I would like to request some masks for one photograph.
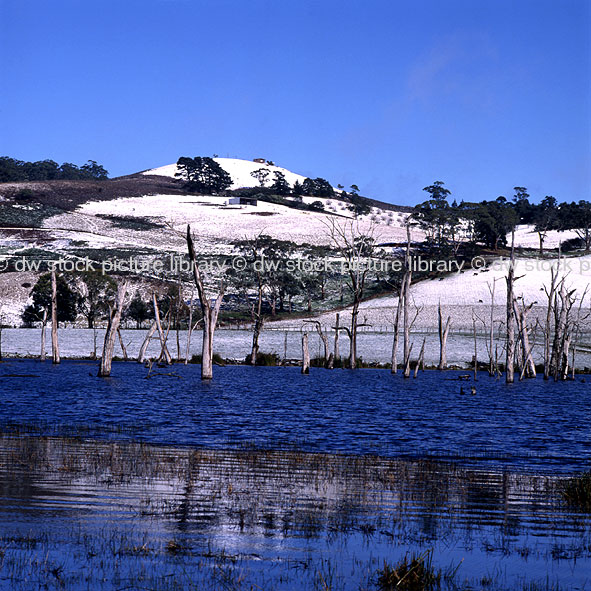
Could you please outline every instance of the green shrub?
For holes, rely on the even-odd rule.
[[[212,359],[213,364],[220,365],[226,365],[226,362],[224,358],[222,358],[220,354],[214,352]],[[202,364],[202,354],[194,354],[189,361],[189,363],[194,364]]]
[[[33,200],[34,198],[34,194],[32,190],[28,189],[20,189],[14,196],[14,200],[20,202],[28,202]]]
[[[259,366],[276,366],[280,365],[280,360],[279,356],[275,353],[266,353],[260,352],[257,354],[256,365]],[[246,365],[250,363],[250,355],[248,355],[245,360]]]

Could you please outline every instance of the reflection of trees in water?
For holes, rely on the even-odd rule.
[[[370,456],[346,456],[252,449],[214,450],[171,449],[138,444],[85,442],[54,438],[0,438],[0,459],[4,468],[0,481],[0,506],[17,499],[23,509],[41,499],[76,498],[77,494],[100,497],[108,492],[115,504],[119,493],[139,512],[173,522],[179,532],[214,531],[223,526],[238,532],[272,532],[276,535],[296,535],[316,537],[324,533],[371,532],[382,529],[390,535],[395,531],[434,540],[453,529],[469,530],[475,525],[489,525],[501,528],[506,533],[517,532],[539,506],[549,507],[550,499],[544,477],[521,474],[480,472],[430,460],[391,460]],[[149,508],[141,508],[141,498],[134,496],[134,487],[150,498]]]

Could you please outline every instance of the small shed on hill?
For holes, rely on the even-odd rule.
[[[267,162],[265,158],[255,158],[254,157],[253,162],[262,164],[266,164]]]
[[[231,205],[249,205],[256,206],[258,205],[258,201],[256,197],[248,197],[242,196],[240,197],[233,197],[229,199],[228,204]]]

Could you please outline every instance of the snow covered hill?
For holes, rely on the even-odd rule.
[[[284,168],[264,163],[240,159],[226,158],[213,158],[232,178],[233,182],[231,189],[246,187],[253,187],[259,185],[258,181],[250,174],[261,168],[267,168],[270,172],[268,185],[273,181],[273,172],[280,172],[284,174],[286,180],[291,187],[297,181],[301,183],[307,178]],[[176,164],[170,164],[142,172],[143,175],[151,175],[173,177],[178,170]]]

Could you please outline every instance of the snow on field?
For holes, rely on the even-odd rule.
[[[532,248],[539,249],[539,237],[538,233],[534,231],[534,225],[521,225],[516,227],[515,236],[515,245],[519,247]],[[561,242],[575,238],[577,238],[577,234],[573,230],[561,231],[563,232],[553,231],[548,231],[543,243],[544,249],[557,249]]]
[[[0,325],[15,326],[20,325],[22,313],[28,301],[29,293],[37,280],[37,274],[29,272],[22,272],[20,273],[0,273]]]
[[[228,158],[212,158],[232,177],[233,183],[230,189],[258,186],[259,184],[258,180],[253,177],[251,173],[262,168],[267,168],[270,172],[267,183],[268,186],[273,182],[274,178],[273,173],[277,171],[283,173],[287,182],[292,186],[297,179],[301,184],[306,177],[292,172],[284,168],[247,160]],[[143,175],[156,175],[174,177],[178,169],[176,163],[144,171]]]
[[[440,301],[446,316],[452,315],[452,328],[459,330],[472,330],[472,310],[480,319],[489,320],[491,297],[489,286],[495,285],[495,321],[503,320],[505,316],[506,288],[505,278],[508,270],[508,260],[497,259],[488,267],[480,270],[469,268],[441,279],[424,280],[412,286],[411,293],[414,304],[422,310],[414,326],[421,330],[437,330],[437,309]],[[551,266],[556,262],[551,260],[517,259],[515,270],[515,295],[527,304],[535,304],[530,317],[542,316],[547,302],[544,286],[550,286]],[[360,307],[359,320],[377,329],[391,329],[398,302],[396,295],[364,301]],[[591,256],[564,259],[561,269],[566,275],[565,287],[576,290],[576,295],[580,298],[587,287],[591,290]],[[335,312],[322,314],[318,319],[327,326],[334,324]],[[350,307],[341,312],[341,322],[350,322]],[[293,322],[284,321],[274,324],[278,327],[284,325],[303,326],[303,321]],[[583,307],[589,310],[591,302],[591,293],[587,292]],[[477,322],[480,329],[483,323]]]
[[[184,251],[186,247],[184,240],[185,225],[190,224],[202,249],[229,244],[234,241],[254,237],[262,233],[298,243],[326,244],[330,242],[327,225],[328,221],[346,222],[351,216],[351,212],[343,208],[342,202],[332,199],[310,199],[321,201],[329,212],[338,214],[338,218],[321,212],[299,210],[280,205],[259,201],[257,205],[228,205],[227,197],[174,195],[153,195],[105,201],[88,202],[79,207],[75,215],[68,213],[48,219],[44,225],[53,228],[63,228],[80,229],[80,224],[86,229],[100,234],[111,236],[114,245],[163,247],[168,249]],[[360,231],[367,231],[372,223],[376,224],[376,235],[381,242],[394,242],[405,240],[405,231],[403,227],[404,215],[375,209],[373,213],[359,220]],[[112,215],[123,217],[136,217],[161,222],[163,230],[134,232],[112,228],[107,221],[97,216]]]

